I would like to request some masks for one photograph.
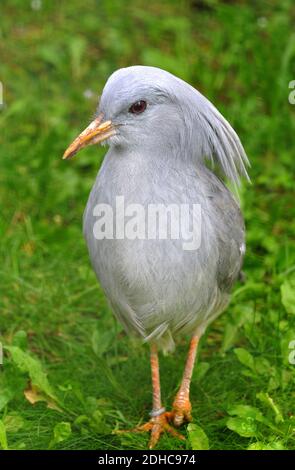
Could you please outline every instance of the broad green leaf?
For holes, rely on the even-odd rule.
[[[0,420],[0,448],[3,450],[8,450],[8,446],[6,432],[5,426],[2,420]]]
[[[61,422],[57,424],[56,424],[53,431],[53,438],[50,443],[49,448],[51,448],[57,444],[61,443],[69,438],[72,432],[71,428],[71,424],[68,422]]]
[[[259,409],[251,406],[238,404],[233,406],[232,406],[228,409],[228,413],[233,416],[237,416],[240,418],[250,418],[256,421],[262,422],[266,419],[263,416],[263,415]]]
[[[293,280],[285,280],[283,284],[281,286],[281,300],[284,307],[288,314],[295,314],[295,279],[291,279]]]
[[[191,445],[192,450],[208,450],[209,448],[209,443],[208,438],[202,428],[196,424],[190,423],[187,428],[189,440]]]
[[[227,323],[225,326],[223,340],[221,349],[224,354],[234,343],[239,329],[239,328],[237,324]]]
[[[232,417],[234,418],[229,418],[226,423],[227,427],[238,434],[243,437],[255,437],[257,433],[257,426],[254,419],[249,417],[248,418]]]
[[[255,370],[254,358],[253,357],[246,349],[242,348],[238,348],[234,349],[234,353],[235,353],[239,361],[244,365],[253,371]]]
[[[12,359],[15,364],[22,372],[26,372],[29,374],[32,384],[37,387],[49,397],[57,402],[57,398],[52,388],[49,383],[46,375],[43,370],[41,362],[36,358],[32,357],[29,353],[25,352],[16,346],[6,346],[6,349],[10,352]]]
[[[54,426],[54,439],[56,443],[58,443],[68,439],[71,434],[71,424],[68,422],[61,422]]]

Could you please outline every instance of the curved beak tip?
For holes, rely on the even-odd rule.
[[[70,145],[66,150],[63,155],[62,159],[65,160],[71,158],[83,148],[89,145],[97,144],[107,139],[115,134],[115,130],[111,121],[110,120],[102,122],[102,115],[100,115],[95,119],[90,124]]]
[[[74,156],[76,152],[71,151],[69,146],[64,153],[62,157],[63,160],[69,159]]]

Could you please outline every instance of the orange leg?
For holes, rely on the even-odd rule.
[[[158,355],[157,346],[153,344],[154,345],[151,345],[150,357],[151,369],[151,373],[153,393],[153,409],[152,413],[158,413],[158,411],[162,409],[161,394],[160,379],[160,375]]]
[[[151,347],[151,352],[150,356],[151,364],[152,384],[153,388],[153,409],[150,414],[151,418],[148,422],[134,429],[134,431],[146,431],[151,433],[149,445],[150,449],[154,447],[157,443],[161,435],[165,430],[174,436],[184,440],[185,438],[180,434],[172,427],[170,426],[169,421],[171,417],[171,413],[167,413],[162,405],[161,399],[160,378],[159,367],[158,354],[156,345],[152,344]]]
[[[197,335],[194,335],[191,340],[189,350],[185,367],[181,384],[178,392],[173,403],[173,407],[171,415],[171,419],[174,425],[178,427],[185,421],[189,422],[192,420],[191,411],[192,408],[189,396],[190,392],[190,386],[196,355],[199,338]]]

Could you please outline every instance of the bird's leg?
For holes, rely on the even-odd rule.
[[[153,393],[153,409],[150,416],[158,415],[161,411],[165,411],[162,406],[161,397],[160,375],[158,355],[157,346],[153,344],[151,347],[150,356],[151,370],[151,374]]]
[[[193,371],[199,339],[198,335],[194,335],[191,340],[188,354],[185,367],[181,384],[177,394],[173,403],[173,407],[171,415],[171,420],[176,427],[180,426],[184,421],[190,422],[192,420],[191,411],[192,408],[189,396],[191,379]]]
[[[153,408],[150,414],[151,417],[150,421],[136,428],[135,427],[135,431],[146,431],[151,432],[151,435],[149,445],[150,449],[154,447],[158,441],[161,435],[165,430],[174,436],[184,440],[184,436],[178,433],[174,428],[170,426],[169,421],[171,413],[166,413],[165,409],[162,405],[161,398],[160,379],[159,366],[157,346],[152,343],[150,357],[151,365],[152,385],[153,389]]]

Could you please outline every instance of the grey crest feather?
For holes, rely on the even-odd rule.
[[[229,123],[209,100],[203,96],[200,92],[182,80],[177,79],[181,85],[182,89],[180,106],[184,115],[187,115],[186,125],[190,130],[194,147],[191,151],[196,154],[197,161],[203,161],[207,159],[219,166],[226,177],[236,185],[240,185],[240,177],[245,177],[250,183],[250,179],[246,169],[250,164],[242,144],[237,134]]]

